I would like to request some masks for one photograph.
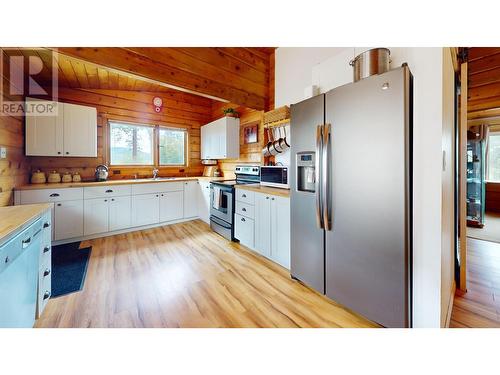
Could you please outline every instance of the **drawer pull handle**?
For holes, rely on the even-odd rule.
[[[245,218],[241,218],[241,221],[244,222],[246,221]]]
[[[43,228],[47,228],[51,225],[50,224],[49,222],[45,222],[43,225]]]
[[[63,204],[59,203],[58,202],[57,206],[61,206]]]
[[[51,271],[49,271],[51,270],[47,268],[44,272],[43,276],[45,277],[49,275]]]
[[[24,249],[28,247],[31,241],[31,237],[27,239],[22,241],[22,248]]]
[[[266,195],[266,199],[269,199],[268,195],[267,197]]]
[[[43,250],[43,253],[47,253],[50,249],[50,247],[49,246],[45,246]]]
[[[116,199],[112,198],[111,201],[114,201]]]
[[[10,260],[11,259],[7,256],[5,259],[4,263],[8,263]]]
[[[276,198],[272,198],[270,199],[274,201],[275,199]]]
[[[51,196],[49,197],[58,197],[61,195],[57,193],[53,193],[49,195]]]
[[[106,193],[111,193],[114,191],[110,189],[109,189],[104,192]]]
[[[43,298],[45,300],[49,298],[50,298],[51,294],[49,291],[45,291]]]
[[[247,197],[246,194],[242,194],[242,198],[246,198]]]
[[[246,208],[242,208],[242,211],[245,212],[247,211]]]
[[[107,202],[109,200],[105,199],[104,202]]]

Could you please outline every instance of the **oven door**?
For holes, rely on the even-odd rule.
[[[210,191],[210,214],[224,221],[229,224],[232,224],[233,216],[233,197],[232,188],[230,188],[219,186],[214,186],[214,184],[211,184]],[[220,188],[220,196],[216,196],[217,189],[215,187]],[[217,203],[216,199],[218,199],[218,205]]]

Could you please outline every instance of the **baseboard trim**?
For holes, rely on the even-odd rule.
[[[108,232],[101,233],[79,237],[54,241],[52,241],[52,245],[54,246],[73,242],[89,240],[98,238],[102,238],[120,234],[133,232],[165,226],[194,220],[198,219],[202,220],[198,217],[193,217],[189,218],[185,218],[177,220],[136,227],[132,227],[120,230]]]
[[[448,309],[445,324],[445,328],[449,328],[451,320],[452,310],[453,310],[454,298],[456,290],[456,283],[457,282],[453,281],[450,299],[448,307]]]

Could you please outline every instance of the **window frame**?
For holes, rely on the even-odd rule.
[[[140,123],[132,122],[128,121],[116,120],[109,118],[107,120],[107,128],[106,154],[109,167],[126,169],[141,168],[157,168],[161,169],[176,168],[185,168],[189,167],[189,130],[186,126],[170,124],[146,123],[148,122]],[[115,123],[152,128],[153,130],[152,148],[153,158],[153,164],[111,164],[111,123]],[[164,164],[160,164],[160,144],[159,140],[160,136],[160,129],[167,129],[185,132],[184,143],[184,164],[177,165],[171,164],[166,165]]]

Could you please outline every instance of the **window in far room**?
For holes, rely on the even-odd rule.
[[[496,182],[500,182],[500,131],[495,132],[490,132],[488,139],[488,144],[487,167],[487,180]]]

